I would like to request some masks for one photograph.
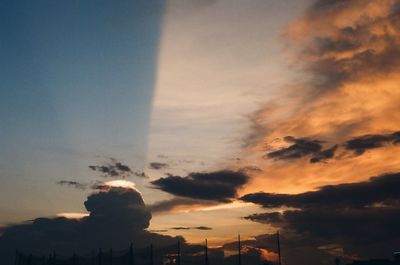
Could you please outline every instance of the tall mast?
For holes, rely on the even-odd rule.
[[[180,240],[178,240],[178,246],[176,247],[178,247],[177,251],[178,249],[177,258],[177,265],[181,265],[181,253],[180,244]]]
[[[241,265],[241,246],[240,233],[238,236],[238,265]]]

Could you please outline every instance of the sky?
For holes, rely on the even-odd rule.
[[[53,251],[67,256],[78,249],[82,256],[97,248],[124,250],[133,242],[139,254],[152,242],[160,255],[171,253],[171,246],[181,241],[188,263],[201,264],[204,239],[208,239],[211,263],[228,264],[235,262],[237,234],[241,234],[244,263],[277,262],[276,231],[281,231],[282,264],[332,264],[338,257],[343,265],[355,259],[391,258],[394,251],[399,251],[400,192],[397,187],[400,183],[400,130],[396,122],[399,116],[400,0],[279,0],[97,1],[43,1],[1,1],[0,6],[0,67],[2,75],[0,89],[0,261],[7,265],[14,261],[15,249],[40,256]]]

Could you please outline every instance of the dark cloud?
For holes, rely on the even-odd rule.
[[[334,185],[324,186],[317,190],[298,194],[286,194],[260,193],[247,194],[240,199],[244,201],[256,203],[268,208],[285,206],[302,208],[326,206],[345,207],[364,207],[371,206],[376,203],[395,204],[399,204],[400,200],[400,189],[396,188],[400,186],[400,173],[394,173],[392,174],[387,174],[377,177],[372,177],[369,181],[354,183]]]
[[[189,230],[193,229],[200,230],[212,230],[212,228],[210,227],[204,226],[190,227],[186,227],[181,226],[177,227],[173,227],[169,229],[176,230]]]
[[[266,208],[282,207],[287,206],[292,208],[283,208],[283,212],[270,212],[254,214],[246,217],[246,219],[271,225],[285,231],[290,231],[304,240],[313,240],[319,248],[325,245],[334,244],[341,247],[347,256],[355,255],[366,258],[371,257],[389,257],[391,252],[395,250],[400,243],[400,229],[397,224],[400,220],[400,192],[398,188],[400,184],[400,173],[394,173],[371,178],[367,181],[354,183],[325,186],[314,191],[297,194],[282,194],[258,193],[245,195],[241,199],[245,201],[259,204]]]
[[[144,172],[134,172],[134,175],[138,177],[148,178],[149,176]]]
[[[269,212],[267,213],[258,213],[252,214],[248,216],[245,216],[244,219],[250,220],[255,222],[267,224],[278,224],[281,219],[281,213],[277,212]]]
[[[325,265],[334,264],[335,259],[339,253],[330,253],[319,248],[320,246],[324,246],[324,243],[310,237],[300,236],[294,232],[281,231],[280,236],[281,253],[282,259],[282,264],[305,264],[316,265],[327,264]],[[268,250],[270,258],[273,263],[271,264],[277,264],[277,257],[278,253],[277,242],[277,236],[275,232],[271,234],[262,234],[246,240],[242,240],[241,244],[243,248],[248,249],[246,248],[262,250],[260,249]],[[230,242],[223,245],[224,249],[233,251],[237,251],[237,242]],[[271,259],[273,254],[276,259]]]
[[[159,162],[151,162],[149,165],[149,167],[150,169],[159,170],[168,168],[169,166],[168,164]]]
[[[159,189],[177,196],[179,196],[197,199],[210,200],[225,202],[229,201],[237,196],[237,190],[247,183],[250,178],[242,172],[228,171],[230,170],[219,171],[206,173],[191,173],[187,176],[184,177],[171,175],[151,182],[155,187]]]
[[[336,145],[328,149],[323,150],[323,141],[313,139],[301,138],[296,138],[291,136],[287,136],[283,139],[289,143],[293,143],[289,146],[268,153],[266,158],[281,160],[287,160],[298,159],[306,157],[310,157],[310,163],[314,163],[321,162],[325,161],[334,157],[336,150],[338,146]]]
[[[315,242],[314,248],[320,248],[325,245],[335,245],[342,249],[344,256],[356,256],[362,258],[390,258],[393,252],[396,251],[400,242],[400,230],[398,224],[400,220],[400,208],[386,207],[372,207],[370,208],[310,208],[299,210],[291,210],[280,213],[265,213],[252,215],[246,218],[254,221],[268,224],[285,231],[292,232],[295,236],[303,239],[302,242]]]
[[[149,232],[156,233],[161,233],[168,232],[168,229],[151,229],[153,230],[148,230]]]
[[[189,230],[192,228],[188,227],[172,227],[169,229],[176,230]]]
[[[62,180],[60,181],[58,181],[57,184],[61,185],[65,185],[71,187],[73,187],[79,189],[85,190],[87,186],[87,185],[76,181]]]
[[[133,174],[135,174],[134,173],[129,166],[123,164],[114,159],[110,159],[110,161],[104,165],[93,165],[89,166],[90,169],[101,174],[102,177],[120,177],[124,178]],[[134,175],[138,176],[140,175],[136,174]]]
[[[358,155],[362,155],[367,150],[383,147],[390,144],[395,145],[400,144],[400,131],[388,134],[374,134],[355,137],[343,143],[337,144],[327,149],[323,149],[322,141],[318,140],[312,140],[305,138],[296,138],[289,136],[285,137],[284,140],[293,144],[287,147],[276,150],[268,153],[266,157],[279,160],[284,160],[299,159],[305,157],[310,157],[309,163],[315,163],[324,162],[334,157],[339,147],[341,147],[346,151],[351,151]]]
[[[38,218],[30,222],[5,227],[1,229],[0,242],[0,264],[13,264],[16,249],[23,253],[31,253],[38,258],[53,252],[59,257],[68,257],[74,252],[81,255],[90,256],[91,251],[100,249],[126,250],[132,241],[135,248],[135,260],[140,264],[145,264],[148,260],[149,245],[154,243],[154,264],[162,264],[163,256],[176,252],[176,245],[179,239],[181,243],[181,249],[184,254],[185,263],[192,264],[204,264],[204,245],[187,244],[183,238],[160,235],[154,232],[167,232],[167,229],[147,231],[151,217],[150,210],[146,206],[139,192],[131,189],[111,187],[111,188],[90,194],[84,204],[90,215],[79,219],[69,219],[61,217],[55,218]],[[214,264],[228,265],[237,260],[236,256],[225,257],[223,248],[209,248],[209,260]],[[254,249],[250,250],[244,249],[242,255],[242,261],[251,264],[259,264],[262,259],[261,251]],[[213,228],[206,226],[198,226],[196,227],[176,227],[172,229],[186,229],[209,230]]]
[[[111,247],[118,249],[125,249],[133,240],[136,247],[146,247],[151,243],[157,244],[160,247],[175,244],[178,238],[174,238],[153,233],[147,231],[151,217],[150,211],[145,205],[140,193],[135,190],[113,187],[106,191],[102,191],[91,194],[84,203],[87,210],[90,214],[86,217],[76,220],[61,218],[37,218],[31,222],[9,226],[4,229],[3,234],[0,238],[0,258],[1,264],[10,264],[16,248],[23,252],[39,255],[47,254],[54,250],[61,255],[70,255],[74,250],[83,253],[90,253],[91,250],[100,248],[107,249]],[[182,238],[179,239],[184,242]]]
[[[385,18],[380,15],[373,16],[369,15],[367,19],[363,19],[362,15],[351,27],[345,24],[341,27],[326,29],[331,31],[329,35],[321,34],[316,36],[310,35],[310,39],[306,46],[302,52],[306,59],[312,57],[312,60],[308,60],[307,70],[315,76],[313,88],[317,93],[323,91],[335,89],[345,82],[350,82],[358,80],[368,75],[373,76],[385,74],[396,71],[400,65],[398,58],[400,57],[400,50],[398,44],[400,42],[398,25],[400,20],[399,16],[400,12],[397,1],[382,1],[383,6],[387,6],[391,12]],[[328,19],[334,20],[339,19],[340,15],[351,9],[367,10],[367,5],[373,1],[358,0],[352,1],[333,1],[319,0],[308,11],[306,17],[306,22],[311,29],[314,29],[313,25],[320,22],[322,23]],[[384,30],[377,32],[376,28],[389,28],[393,30]],[[347,56],[339,56],[345,52],[347,52]]]
[[[238,171],[245,173],[261,172],[264,171],[258,167],[254,166],[247,166],[242,168]]]
[[[152,213],[156,213],[167,212],[171,211],[175,209],[184,208],[188,208],[199,205],[206,206],[210,206],[218,204],[218,202],[206,200],[193,199],[189,198],[178,197],[174,197],[174,198],[157,202],[151,205],[149,205],[149,207]]]
[[[194,227],[194,229],[201,230],[212,230],[212,228],[211,227],[203,226],[196,226],[198,227]]]
[[[349,150],[353,151],[358,155],[359,155],[363,154],[366,150],[371,149],[382,147],[387,144],[400,144],[400,132],[395,132],[391,134],[382,134],[366,135],[358,137],[356,137],[348,141],[344,144],[346,149]]]
[[[324,150],[321,151],[315,154],[314,155],[310,160],[310,163],[316,163],[323,162],[332,158],[333,158],[338,147],[338,145],[336,145],[328,149]]]
[[[289,147],[282,148],[278,150],[268,153],[267,156],[268,158],[281,159],[295,159],[310,155],[315,154],[321,151],[322,147],[322,142],[318,140],[312,140],[297,138],[291,136],[287,136],[283,139],[287,142],[292,143]]]

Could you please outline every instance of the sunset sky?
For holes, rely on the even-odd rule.
[[[3,1],[0,5],[0,68],[2,74],[0,92],[0,262],[11,263],[16,248],[41,255],[55,250],[67,253],[80,249],[85,253],[92,249],[112,247],[122,250],[132,242],[143,248],[151,243],[166,246],[180,240],[189,246],[203,243],[206,237],[217,261],[219,251],[225,255],[219,262],[229,264],[235,240],[240,232],[243,242],[244,259],[277,262],[275,234],[279,229],[281,235],[283,264],[332,264],[337,257],[345,263],[355,259],[392,258],[392,252],[400,250],[400,128],[400,0],[221,0],[57,1]]]

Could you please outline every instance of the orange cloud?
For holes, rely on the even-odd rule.
[[[286,145],[281,139],[288,136],[321,140],[324,148],[343,143],[355,137],[368,134],[384,134],[399,131],[397,120],[400,116],[400,88],[400,37],[398,1],[390,0],[354,1],[319,1],[309,9],[304,17],[290,25],[284,35],[291,50],[295,52],[296,63],[302,74],[302,79],[282,93],[280,97],[255,113],[253,120],[257,129],[250,140],[251,144],[246,147],[243,164],[252,164],[264,170],[260,172],[253,172],[253,180],[242,192],[242,194],[258,191],[296,193],[312,189],[324,185],[360,181],[382,173],[400,171],[400,147],[392,144],[369,150],[362,155],[357,156],[339,147],[334,157],[325,163],[309,163],[309,158],[303,158],[287,160],[277,160],[264,158],[271,149],[276,150]]]

